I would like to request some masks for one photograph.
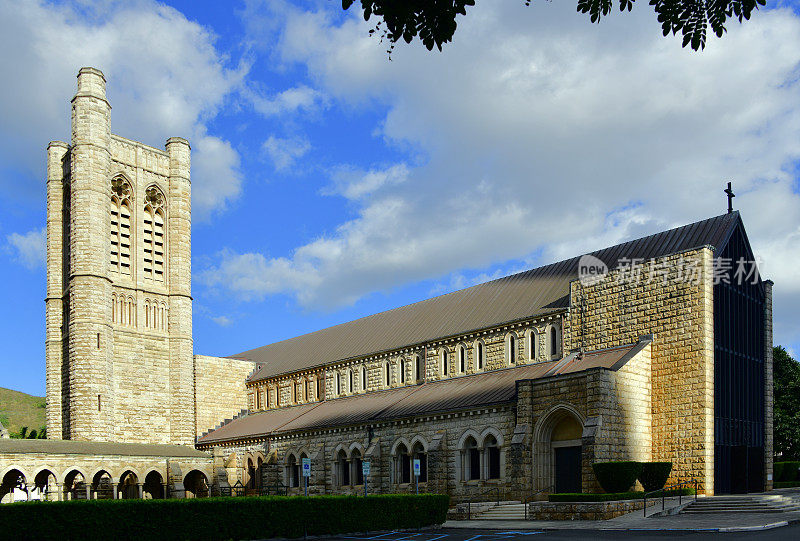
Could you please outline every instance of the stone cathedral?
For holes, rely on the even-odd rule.
[[[190,145],[184,138],[169,138],[163,150],[111,134],[105,75],[95,68],[82,68],[72,106],[72,141],[50,143],[47,152],[47,237],[46,362],[48,441],[0,440],[0,499],[24,493],[50,499],[106,497],[188,497],[216,493],[238,481],[251,492],[273,486],[295,493],[303,491],[300,464],[310,460],[309,493],[362,493],[365,484],[378,493],[421,490],[451,494],[454,502],[492,488],[506,499],[523,499],[535,492],[600,491],[590,464],[610,460],[673,461],[672,482],[696,479],[705,494],[769,490],[772,486],[772,282],[760,278],[742,219],[735,211],[580,256],[224,358],[194,355],[192,338]],[[413,475],[413,460],[420,460],[419,476]]]

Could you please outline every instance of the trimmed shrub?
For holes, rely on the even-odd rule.
[[[798,469],[800,469],[800,461],[783,461],[774,463],[774,481],[795,481],[800,480],[800,476],[798,473]]]
[[[366,497],[346,496],[284,497],[280,496],[159,500],[78,500],[63,502],[27,502],[3,505],[3,524],[24,525],[15,529],[14,540],[84,539],[95,540],[112,538],[122,540],[144,539],[207,540],[232,539],[297,538],[306,535],[326,535],[370,531],[415,528],[440,524],[445,521],[449,502],[449,496],[429,494],[378,495]]]
[[[662,489],[666,483],[672,468],[672,462],[644,462],[642,465],[642,471],[638,478],[645,492],[649,492]]]
[[[800,487],[800,481],[776,481],[774,484],[774,488],[789,488]]]
[[[619,461],[617,462],[604,462],[594,463],[592,466],[598,482],[605,492],[610,493],[627,492],[640,476],[642,469],[642,463],[633,461]]]
[[[643,499],[645,491],[633,491],[631,492],[608,493],[594,494],[572,493],[560,493],[550,494],[547,499],[551,502],[599,502],[638,499]],[[684,488],[677,490],[671,490],[665,491],[665,496],[694,495],[695,492],[693,488]],[[659,493],[658,497],[662,497]]]

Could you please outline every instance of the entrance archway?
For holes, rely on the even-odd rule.
[[[143,490],[145,499],[163,499],[164,495],[164,487],[162,475],[157,471],[153,470],[146,475]]]
[[[27,479],[21,470],[17,469],[11,469],[5,474],[0,482],[0,502],[5,503],[12,503],[16,501],[24,501],[29,499],[29,493]]]
[[[582,435],[584,422],[582,416],[571,406],[563,404],[553,408],[540,418],[535,427],[533,436],[534,456],[534,477],[533,482],[534,490],[544,490],[550,492],[582,492]]]
[[[114,499],[114,493],[111,476],[107,471],[101,470],[94,475],[92,485],[95,496],[95,499]]]
[[[57,489],[57,479],[55,474],[49,469],[45,468],[38,472],[34,478],[34,482],[35,496],[31,499],[50,500],[58,500]]]
[[[198,470],[192,470],[184,477],[184,486],[187,498],[192,498],[207,497],[209,494],[209,484],[206,475],[202,472]]]
[[[63,488],[65,497],[65,499],[89,499],[89,486],[83,473],[77,470],[72,470],[65,475]]]
[[[139,490],[139,480],[137,475],[133,471],[128,470],[120,477],[120,481],[118,489],[121,499],[140,499]]]

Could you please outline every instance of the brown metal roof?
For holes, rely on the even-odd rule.
[[[447,294],[230,356],[264,363],[247,380],[256,381],[277,375],[329,364],[338,361],[397,349],[564,309],[568,304],[569,282],[577,278],[578,257],[544,266]],[[602,249],[591,253],[613,269],[623,257],[648,259],[709,245],[721,249],[740,220],[738,211]]]
[[[257,413],[237,419],[199,439],[198,444],[203,445],[290,432],[371,423],[440,412],[447,412],[512,402],[515,398],[517,381],[572,374],[596,368],[616,370],[649,343],[644,341],[635,344],[587,353],[581,359],[574,353],[562,359],[452,378],[314,403]]]
[[[187,458],[191,457],[208,458],[208,454],[187,446],[164,444],[146,444],[68,440],[4,439],[0,441],[0,454],[7,453],[61,454],[92,455],[141,456]]]

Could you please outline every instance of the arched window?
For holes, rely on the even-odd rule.
[[[317,376],[317,400],[323,400],[324,398],[324,380],[321,376]]]
[[[353,373],[351,368],[349,371],[348,369],[348,393],[352,393],[354,388],[354,384],[353,377],[354,379]]]
[[[551,358],[557,357],[560,353],[560,343],[559,330],[556,325],[551,325],[548,332],[548,353]]]
[[[363,462],[362,455],[360,449],[354,448],[351,453],[351,474],[350,478],[354,480],[353,485],[359,486],[364,484],[363,471],[362,466]]]
[[[401,356],[398,360],[399,377],[400,381],[401,384],[405,384],[405,362],[404,360]]]
[[[335,384],[336,384],[334,392],[334,396],[338,396],[341,391],[341,376],[339,372],[336,373]]]
[[[441,374],[444,376],[448,376],[449,370],[449,356],[446,347],[442,347],[439,353],[441,369]]]
[[[506,360],[508,365],[512,366],[516,364],[517,358],[517,341],[516,336],[512,331],[506,335]]]
[[[415,358],[415,378],[417,383],[421,383],[424,378],[424,365],[422,357],[418,354]]]
[[[484,449],[487,473],[487,479],[500,479],[501,473],[500,449],[497,440],[494,435],[490,434],[486,436],[484,443]]]
[[[538,332],[534,329],[529,329],[526,334],[527,338],[526,350],[527,356],[530,361],[535,361],[538,356],[538,343],[539,337]]]
[[[144,258],[142,270],[146,279],[163,282],[165,275],[165,223],[164,210],[165,198],[159,189],[155,186],[151,186],[146,191],[145,199],[143,236]]]
[[[296,382],[292,382],[291,385],[291,391],[292,395],[291,399],[293,404],[296,404],[298,401],[297,391],[297,387]]]
[[[389,362],[387,361],[385,365],[385,374],[386,386],[389,387],[391,386],[391,366]]]
[[[475,354],[475,369],[478,371],[482,371],[485,367],[485,345],[482,340],[478,339],[475,343],[475,348],[474,346]]]
[[[420,461],[420,473],[418,481],[421,482],[427,482],[427,454],[424,447],[422,443],[418,441],[414,445],[412,451],[412,459],[416,459]]]
[[[361,376],[361,389],[362,391],[366,391],[368,386],[367,371],[366,367],[362,365]]]
[[[300,486],[300,466],[296,457],[294,454],[290,454],[287,459],[287,481],[288,486],[292,488]]]
[[[338,476],[339,486],[349,486],[351,482],[349,462],[346,452],[342,449],[337,453],[336,467]]]
[[[395,483],[400,484],[406,484],[411,482],[411,457],[408,449],[405,444],[402,443],[397,446],[394,458],[394,474]]]
[[[481,478],[480,471],[480,451],[477,442],[474,437],[470,436],[465,440],[462,452],[462,473],[464,481],[478,480]]]
[[[459,344],[457,349],[458,357],[459,373],[463,374],[466,373],[467,363],[467,352],[466,348],[463,344]]]
[[[118,177],[112,181],[112,192],[110,218],[110,267],[112,271],[124,275],[131,275],[131,248],[132,240],[130,198],[132,191],[130,185],[126,180]]]

